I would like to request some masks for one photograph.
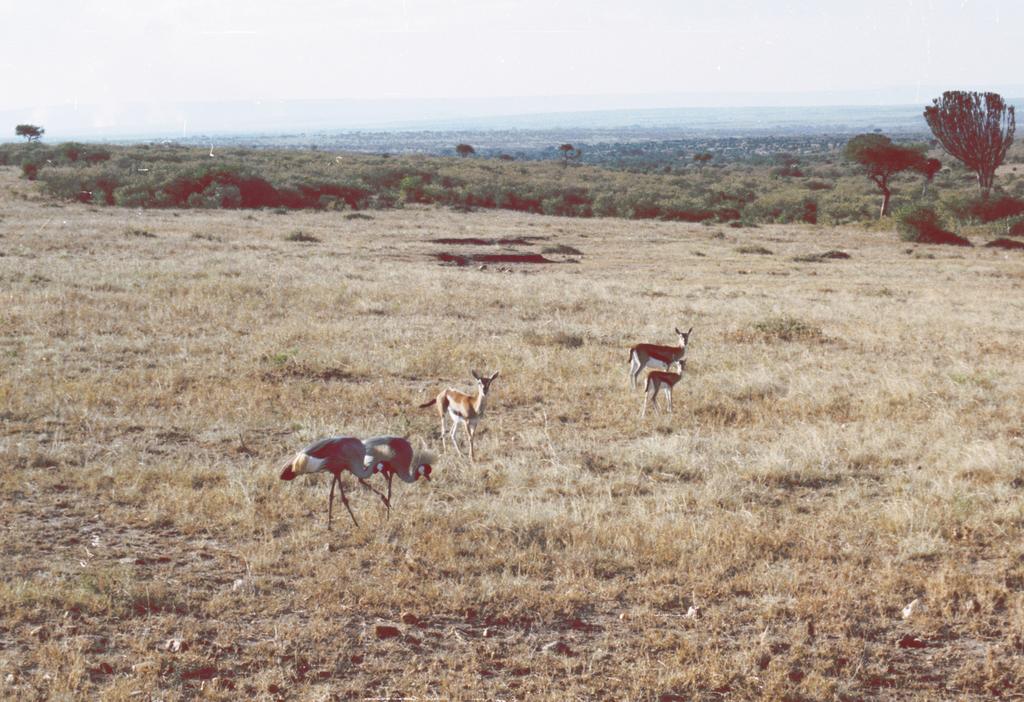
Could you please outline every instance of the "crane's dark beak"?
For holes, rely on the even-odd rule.
[[[288,462],[280,475],[280,479],[288,481],[292,480],[296,477],[296,473],[294,471],[292,462]]]

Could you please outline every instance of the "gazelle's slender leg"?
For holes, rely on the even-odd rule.
[[[470,458],[471,462],[475,462],[474,453],[474,445],[475,425],[471,424],[467,422],[466,426],[467,432],[469,439],[469,448]]]
[[[642,366],[639,362],[638,358],[634,355],[631,359],[630,378],[631,388],[635,390],[638,384],[638,379]]]
[[[645,417],[647,406],[651,397],[645,388],[644,392],[641,416],[641,418]]]
[[[459,421],[453,421],[451,433],[450,437],[453,444],[460,457],[463,455],[459,446],[458,445],[456,432],[459,425]]]
[[[666,390],[668,410],[669,414],[673,413],[672,412],[672,388],[667,386],[665,389]]]
[[[442,411],[440,420],[441,422],[441,430],[440,434],[442,445],[442,450],[445,450],[445,435],[446,431],[445,420],[445,415]]]

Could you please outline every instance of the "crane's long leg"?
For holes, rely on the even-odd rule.
[[[337,476],[332,476],[332,481],[329,496],[329,512],[328,529],[331,529],[331,524],[333,509],[333,502],[335,485],[339,482]]]
[[[369,484],[364,480],[364,479],[360,478],[358,480],[361,485],[366,488],[375,493],[382,500],[389,513],[390,509],[390,496],[386,496],[378,490]]]
[[[340,480],[341,479],[337,478],[336,479],[338,486],[341,501],[342,501],[349,513],[356,527],[359,527],[359,524],[352,511]]]

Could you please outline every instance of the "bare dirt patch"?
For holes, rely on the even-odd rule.
[[[527,264],[549,264],[558,262],[547,258],[541,254],[529,253],[478,254],[465,256],[444,252],[434,254],[435,258],[445,263],[452,263],[458,266],[466,266],[473,262],[482,263]]]

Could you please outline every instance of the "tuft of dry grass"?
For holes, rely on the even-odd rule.
[[[742,231],[743,246],[771,245],[777,256],[738,256],[735,241],[682,222],[553,219],[502,212],[456,213],[412,206],[356,220],[341,212],[290,212],[288,224],[331,245],[297,248],[284,238],[275,212],[143,211],[131,225],[160,237],[125,237],[124,211],[65,204],[58,225],[34,189],[0,168],[0,452],[4,567],[0,572],[0,684],[5,698],[209,698],[683,699],[984,699],[1013,696],[1024,684],[1024,476],[1024,379],[1019,372],[1019,260],[982,248],[916,259],[875,231],[770,225]],[[376,497],[346,482],[359,530],[336,515],[334,531],[324,530],[328,480],[279,481],[280,462],[307,441],[329,434],[364,435],[400,433],[438,454],[432,482],[397,486],[390,520]],[[574,266],[511,265],[513,273],[438,265],[431,239],[441,236],[587,241],[587,256]],[[675,413],[640,416],[641,394],[629,391],[627,348],[636,342],[673,343],[673,326],[694,326],[685,377],[675,391]],[[470,370],[500,372],[476,440],[476,465],[441,450],[436,415],[415,406],[446,386],[471,389]],[[841,266],[806,266],[790,259],[821,246],[854,252]],[[900,612],[915,598],[921,605],[908,620]]]
[[[321,241],[318,237],[301,230],[295,230],[285,237],[285,241],[300,243],[318,243]]]

